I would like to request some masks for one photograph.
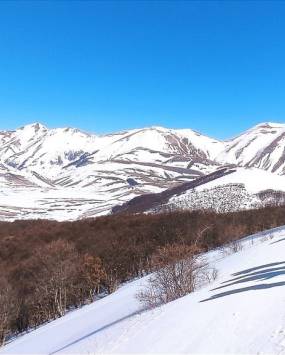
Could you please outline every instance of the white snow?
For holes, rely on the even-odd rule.
[[[266,171],[260,169],[252,168],[245,169],[243,168],[237,168],[235,173],[230,174],[225,176],[221,178],[210,182],[196,188],[199,191],[212,188],[218,186],[222,186],[228,184],[243,184],[248,192],[252,193],[256,193],[265,190],[271,189],[276,190],[285,191],[285,178],[282,176],[276,175]]]
[[[205,254],[210,263],[218,269],[218,278],[211,284],[193,293],[154,310],[143,311],[134,295],[147,283],[147,277],[126,284],[113,294],[69,314],[13,341],[0,351],[4,354],[35,354],[78,353],[82,354],[107,353],[169,353],[214,354],[285,354],[285,262],[284,258],[285,226],[242,239],[243,248],[240,252],[225,256],[225,251],[217,250]]]

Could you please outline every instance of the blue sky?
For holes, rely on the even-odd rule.
[[[14,128],[24,124],[39,121],[51,127],[72,126],[99,133],[152,125],[160,125],[176,128],[189,127],[218,138],[228,138],[253,125],[265,121],[285,122],[285,2],[277,1],[232,1],[183,1],[113,1],[98,2],[84,1],[28,1],[2,1],[0,3],[0,129]]]

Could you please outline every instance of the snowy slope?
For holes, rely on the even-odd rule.
[[[221,162],[229,162],[240,165],[240,166],[260,168],[265,170],[283,175],[285,174],[285,124],[280,124],[268,122],[257,125],[239,136],[227,142],[224,151],[217,156],[217,160]]]
[[[218,180],[212,181],[196,189],[200,190],[207,189],[223,185],[237,183],[243,184],[247,190],[252,193],[256,193],[263,190],[272,189],[280,190],[285,192],[285,178],[281,176],[272,174],[266,171],[260,169],[252,168],[247,169],[241,168],[237,168],[235,173],[225,176]]]
[[[193,293],[154,310],[144,312],[134,296],[147,283],[147,277],[126,284],[113,294],[79,310],[72,312],[67,315],[15,340],[2,349],[0,353],[7,354],[37,354],[78,353],[82,354],[99,353],[162,353],[239,354],[285,354],[285,267],[283,245],[285,241],[285,226],[245,238],[242,243],[243,248],[240,252],[232,254],[219,250],[210,252],[205,255],[211,264],[218,269],[218,277],[214,282]]]
[[[171,210],[178,209],[212,209],[218,212],[231,212],[245,209],[262,207],[269,204],[285,203],[285,181],[284,177],[260,169],[252,168],[236,168],[234,173],[223,176],[220,178],[206,183],[194,189],[190,189],[183,193],[172,197],[162,208]],[[277,191],[280,196],[278,201],[276,197],[272,200],[273,191]]]

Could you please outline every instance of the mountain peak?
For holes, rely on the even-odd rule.
[[[263,129],[280,128],[284,128],[285,126],[285,124],[283,123],[266,122],[265,122],[258,124],[253,127],[252,130],[263,128]]]
[[[33,122],[35,123],[28,124],[23,126],[18,129],[21,130],[34,130],[36,132],[41,131],[39,130],[46,131],[48,130],[47,127],[38,122]]]

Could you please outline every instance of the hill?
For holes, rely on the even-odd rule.
[[[125,284],[114,293],[90,305],[86,306],[17,339],[2,349],[0,353],[7,354],[17,353],[42,354],[71,353],[149,353],[157,352],[180,353],[223,353],[248,354],[267,353],[282,354],[285,350],[285,327],[284,294],[285,280],[283,246],[285,235],[285,227],[280,227],[262,233],[244,238],[238,252],[232,253],[226,248],[215,250],[204,255],[218,271],[218,277],[214,282],[189,295],[153,310],[143,310],[134,295],[147,284],[147,277]]]

